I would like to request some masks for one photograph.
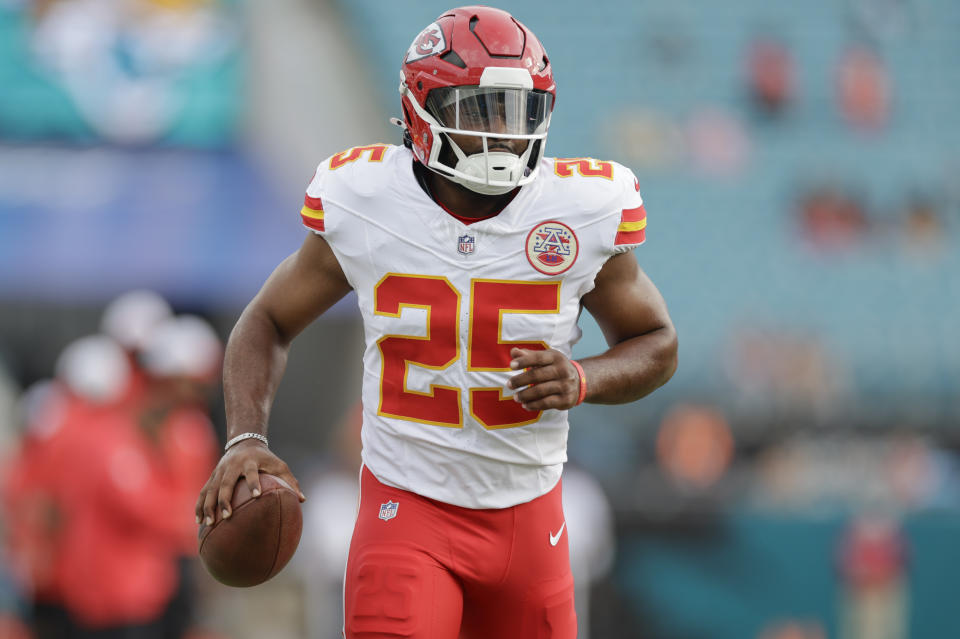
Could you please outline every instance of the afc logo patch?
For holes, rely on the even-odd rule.
[[[435,22],[427,26],[416,38],[409,48],[405,61],[405,63],[408,63],[441,53],[446,49],[445,38],[441,27]]]
[[[399,502],[388,501],[388,502],[380,505],[379,517],[381,520],[388,521],[396,517],[398,510]]]
[[[469,235],[458,236],[458,252],[463,255],[469,255],[474,253],[475,249],[476,237]]]
[[[538,272],[548,275],[556,275],[571,269],[577,257],[579,248],[577,237],[570,227],[560,222],[550,221],[539,224],[531,230],[526,239],[526,255],[529,262]]]

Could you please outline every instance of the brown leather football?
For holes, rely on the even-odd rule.
[[[286,482],[275,476],[261,472],[259,476],[262,494],[254,500],[243,476],[238,482],[233,494],[231,516],[224,520],[219,512],[215,521],[209,526],[201,525],[199,532],[199,554],[203,564],[211,575],[223,584],[236,587],[248,587],[260,584],[275,576],[289,561],[298,546],[302,529],[302,514],[298,495]]]

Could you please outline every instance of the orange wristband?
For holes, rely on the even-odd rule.
[[[578,373],[580,382],[579,393],[577,401],[575,405],[580,405],[585,399],[587,392],[587,385],[584,371],[581,365],[576,361],[571,359],[570,362],[576,369]]]

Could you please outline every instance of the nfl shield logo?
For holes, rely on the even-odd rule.
[[[458,237],[458,252],[463,255],[468,255],[473,253],[475,248],[475,236],[464,235]]]
[[[396,517],[398,509],[398,502],[387,501],[389,502],[380,505],[379,517],[381,520],[388,521]]]

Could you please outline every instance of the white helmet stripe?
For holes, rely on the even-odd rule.
[[[479,83],[479,87],[507,88],[532,90],[534,85],[532,77],[527,69],[521,68],[497,67],[486,67],[482,73]]]

